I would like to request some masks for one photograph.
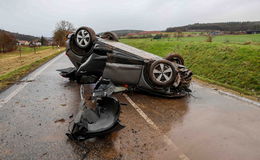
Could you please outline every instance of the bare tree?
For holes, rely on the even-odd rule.
[[[14,36],[6,32],[2,31],[0,31],[0,53],[3,52],[8,52],[16,49],[16,40]]]
[[[65,46],[66,38],[66,36],[70,33],[71,33],[75,30],[72,24],[72,23],[63,20],[56,24],[56,27],[53,35],[53,39],[54,43],[60,46]]]
[[[56,24],[56,30],[61,30],[67,32],[65,31],[72,32],[75,30],[73,24],[67,21],[64,20],[60,21],[60,22]]]

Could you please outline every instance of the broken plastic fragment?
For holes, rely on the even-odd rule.
[[[69,133],[66,134],[69,138],[74,140],[78,140],[78,141],[99,136],[102,136],[111,132],[125,128],[119,123],[120,105],[120,104],[117,99],[110,97],[102,97],[101,99],[97,100],[97,105],[95,109],[91,109],[86,106],[79,108],[82,108],[76,116],[74,120],[74,123],[70,125]]]

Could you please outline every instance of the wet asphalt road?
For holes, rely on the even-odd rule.
[[[11,159],[19,160],[36,159],[64,159],[68,160],[73,159],[107,160],[142,160],[152,159],[171,160],[176,159],[189,160],[260,160],[260,108],[255,105],[247,103],[219,93],[219,92],[196,83],[193,83],[191,88],[193,91],[192,96],[179,99],[167,99],[136,93],[120,94],[116,95],[121,102],[129,104],[126,106],[122,106],[122,112],[120,116],[120,120],[126,127],[105,137],[93,139],[85,142],[77,143],[69,140],[65,135],[72,116],[77,112],[79,105],[79,86],[59,76],[55,70],[61,68],[72,66],[66,56],[62,55],[43,66],[28,76],[20,83],[13,86],[0,94],[0,160]]]

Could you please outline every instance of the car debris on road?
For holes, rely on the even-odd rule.
[[[94,90],[91,99],[96,103],[96,107],[94,108],[89,107],[86,103],[85,95],[84,90],[84,84],[80,88],[81,100],[80,107],[79,111],[75,117],[73,123],[70,124],[69,129],[69,133],[65,134],[71,139],[74,140],[81,141],[86,139],[104,135],[111,132],[124,128],[124,126],[120,124],[119,120],[120,108],[120,104],[118,100],[111,95],[117,90],[111,81],[103,80],[99,81]]]
[[[185,96],[191,91],[189,88],[192,76],[192,72],[184,66],[184,60],[179,54],[172,54],[165,58],[160,57],[155,55],[118,42],[118,38],[115,33],[107,32],[98,37],[90,27],[81,27],[74,33],[68,35],[66,55],[68,56],[74,67],[67,68],[58,70],[61,76],[74,80],[81,84],[96,84],[91,98],[97,106],[93,109],[87,106],[82,95],[82,100],[80,110],[74,119],[74,121],[70,128],[70,132],[67,134],[69,138],[77,140],[85,140],[85,139],[103,135],[116,130],[124,128],[119,122],[120,104],[116,98],[111,95],[116,92],[120,92],[128,90],[139,91],[143,91],[147,93],[159,96],[172,98]]]

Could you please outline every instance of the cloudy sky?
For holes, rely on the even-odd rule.
[[[260,21],[260,0],[0,0],[0,29],[38,36],[52,36],[53,31],[57,22],[61,20],[67,20],[74,24],[75,28],[84,25],[92,27],[97,33],[99,32],[120,29],[131,29],[154,30],[163,30],[170,26],[180,26],[194,23],[238,21]]]

